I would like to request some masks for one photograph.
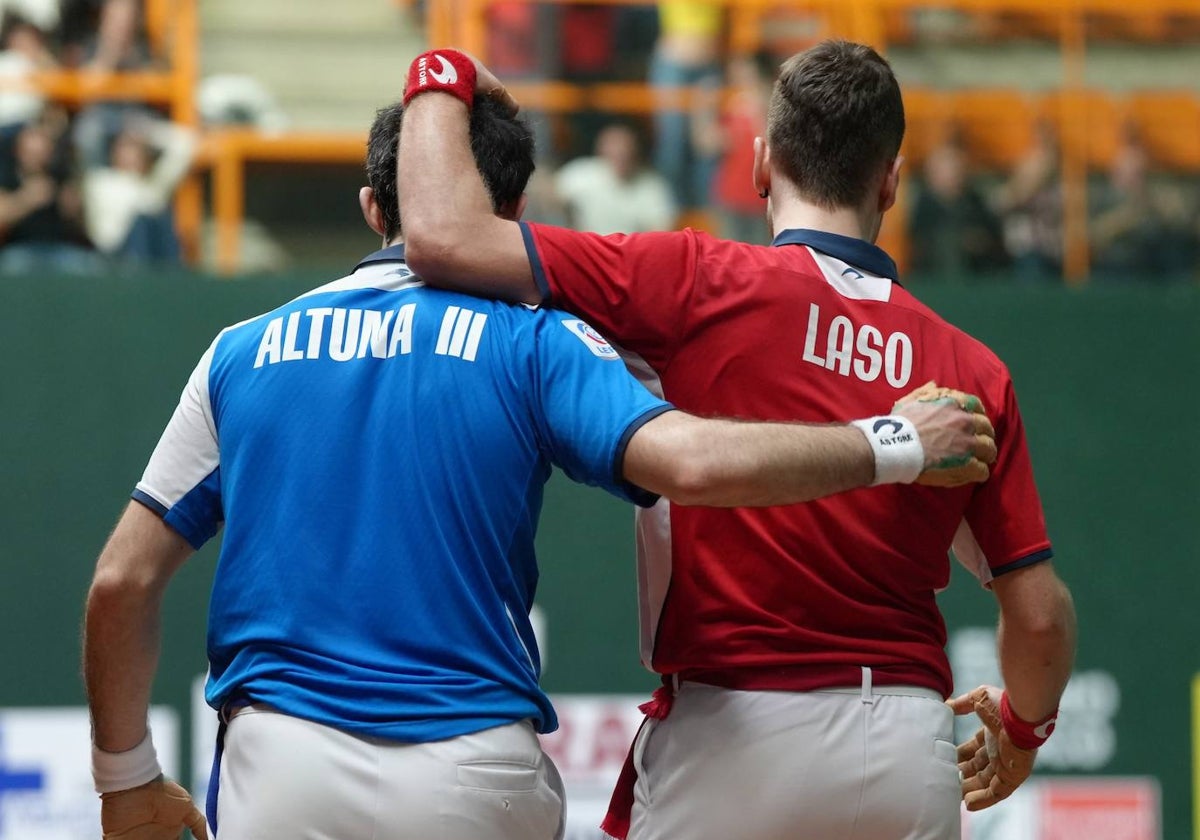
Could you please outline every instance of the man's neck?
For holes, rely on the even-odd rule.
[[[878,222],[867,223],[858,209],[845,207],[831,210],[798,199],[782,197],[772,197],[772,218],[773,236],[790,229],[808,229],[841,235],[873,243],[878,233]]]

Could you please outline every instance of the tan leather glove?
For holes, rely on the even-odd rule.
[[[1009,797],[1032,773],[1037,751],[1021,749],[1013,744],[1002,723],[999,705],[1002,689],[986,685],[946,702],[957,715],[975,712],[984,724],[974,736],[958,746],[958,764],[962,779],[962,797],[968,811],[983,810]]]
[[[975,438],[971,454],[959,457],[943,458],[927,466],[915,482],[926,486],[945,487],[954,487],[969,483],[981,482],[989,477],[989,464],[994,463],[997,453],[994,429],[978,397],[957,390],[939,386],[931,380],[899,400],[893,407],[893,413],[905,414],[904,404],[914,402],[955,403],[969,414],[974,426],[973,431]],[[927,430],[922,437],[922,443],[928,453],[938,445],[938,441],[928,438]]]
[[[161,777],[137,788],[101,794],[101,821],[104,840],[177,840],[186,827],[197,840],[209,840],[204,817],[194,804],[188,792],[174,781]]]

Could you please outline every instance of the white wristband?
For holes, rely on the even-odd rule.
[[[92,746],[92,770],[96,792],[107,793],[130,789],[152,781],[162,774],[150,732],[148,728],[145,738],[134,748],[121,752],[108,752]]]
[[[924,451],[915,425],[905,417],[897,415],[887,415],[852,421],[851,425],[863,432],[871,446],[875,459],[875,478],[872,485],[914,482],[924,469]]]

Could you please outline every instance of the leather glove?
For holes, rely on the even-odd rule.
[[[141,786],[121,791],[101,794],[101,822],[104,840],[177,840],[184,829],[189,829],[194,840],[209,840],[204,817],[196,807],[187,791],[175,782],[161,777]]]

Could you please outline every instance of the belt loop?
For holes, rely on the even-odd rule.
[[[672,692],[673,695],[677,695],[679,691],[680,685],[680,680],[678,672],[671,674]]]
[[[868,667],[864,666],[860,668],[862,673],[861,697],[863,704],[873,704],[872,679],[872,670]]]

